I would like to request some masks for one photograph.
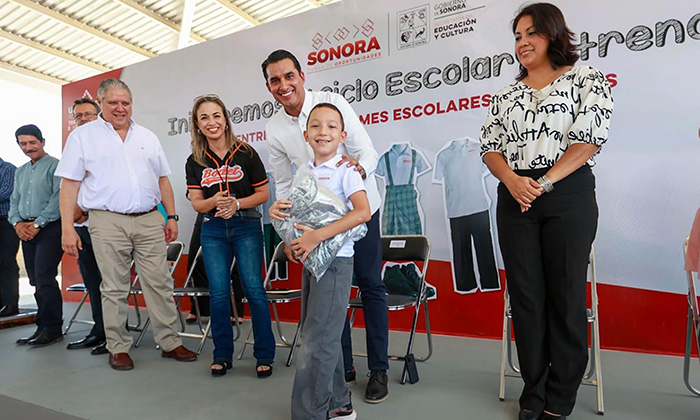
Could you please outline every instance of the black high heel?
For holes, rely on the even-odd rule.
[[[258,365],[256,367],[257,378],[266,378],[271,376],[272,375],[273,367],[273,363],[262,363]],[[259,366],[266,366],[270,368],[266,370],[257,370]]]
[[[211,375],[215,377],[225,376],[224,375],[228,372],[226,371],[232,368],[232,363],[228,361],[215,361],[210,365],[211,369]],[[219,369],[214,368],[214,366],[220,366],[223,368]]]

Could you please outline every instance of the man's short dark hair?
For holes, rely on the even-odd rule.
[[[101,110],[101,109],[99,105],[93,100],[88,98],[80,98],[75,100],[71,109],[71,113],[75,113],[75,107],[76,105],[85,104],[85,103],[93,105],[95,107],[96,113],[100,114]]]
[[[289,51],[280,49],[272,52],[262,64],[262,70],[266,83],[268,79],[267,66],[271,64],[276,63],[285,59],[290,59],[300,74],[302,72],[300,64],[297,58],[291,53]]]
[[[19,135],[28,135],[33,136],[37,139],[43,142],[44,140],[41,130],[37,126],[33,124],[29,124],[20,127],[16,130],[15,135],[17,143],[19,143]]]

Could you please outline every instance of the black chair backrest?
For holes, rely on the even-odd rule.
[[[288,261],[286,254],[284,252],[285,243],[284,242],[280,242],[276,247],[270,263],[270,265],[271,265],[276,262],[282,263]]]
[[[381,236],[382,252],[382,257],[384,261],[417,261],[427,263],[430,252],[430,244],[426,236],[420,235],[403,235],[399,236]]]
[[[184,244],[181,242],[175,241],[167,244],[166,251],[166,258],[169,263],[174,263],[178,261],[181,256],[183,250]]]

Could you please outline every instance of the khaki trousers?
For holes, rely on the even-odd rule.
[[[90,210],[90,218],[89,231],[92,238],[95,255],[103,280],[100,287],[107,349],[113,354],[130,351],[134,339],[126,329],[129,293],[131,280],[130,266],[133,259],[139,274],[140,283],[152,323],[155,341],[163,351],[171,351],[183,343],[177,333],[177,314],[172,294],[174,285],[166,264],[166,244],[164,240],[164,220],[161,214],[156,211],[140,216],[128,216],[106,211]]]

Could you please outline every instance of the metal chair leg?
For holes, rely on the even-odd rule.
[[[76,319],[78,315],[88,296],[88,291],[86,290],[83,295],[76,309],[64,330],[63,334],[66,335],[70,329],[72,325],[76,322]]]
[[[504,401],[505,397],[505,388],[506,366],[507,359],[509,355],[510,341],[510,332],[509,334],[510,324],[508,315],[509,307],[509,296],[506,290],[504,294],[504,302],[502,334],[502,352],[500,374],[499,400]]]
[[[405,357],[412,353],[415,336],[418,319],[420,312],[420,305],[424,299],[420,299],[415,307],[414,316],[412,324],[411,331],[409,336],[409,340]],[[405,362],[404,364],[400,381],[401,384],[405,384],[408,376],[408,371]],[[423,289],[420,293],[424,293]]]
[[[202,337],[199,344],[197,351],[197,355],[201,354],[202,351],[205,344],[205,342],[209,334],[211,326],[211,317],[202,333]]]
[[[594,356],[594,360],[596,380],[597,397],[598,405],[598,414],[603,415],[604,413],[604,407],[603,384],[600,347],[599,326],[599,321],[596,312],[596,318],[594,322],[594,336],[592,344],[594,348],[592,352]]]
[[[253,329],[252,324],[252,322],[247,332],[244,341],[243,339],[243,344],[241,350],[238,355],[236,359],[241,360],[248,344],[253,344],[253,343],[250,339],[250,337]]]
[[[137,348],[139,347],[144,336],[151,322],[150,317],[148,317],[136,340],[133,347]]]
[[[278,313],[277,308],[275,302],[271,303],[271,304],[276,325],[279,337],[280,337],[281,343],[277,343],[279,347],[289,347],[293,344],[285,337],[283,332],[281,322]]]
[[[420,357],[416,357],[416,361],[424,362],[430,359],[433,353],[433,346],[429,315],[428,306],[428,302],[426,298],[423,307],[426,325],[426,336],[428,348],[428,352],[426,356]]]
[[[688,308],[687,320],[686,337],[684,360],[683,367],[683,379],[686,386],[689,391],[695,395],[700,396],[700,390],[694,387],[690,382],[690,369],[692,354],[692,336],[694,335],[693,326],[692,310],[690,306]]]
[[[128,321],[128,314],[127,317],[127,328],[131,331],[140,331],[141,327],[142,319],[138,304],[138,302],[135,294],[130,294],[128,298],[127,299],[127,303],[129,298],[132,298],[133,302],[134,309],[136,314],[136,324],[129,324]]]
[[[236,341],[240,338],[241,334],[241,332],[239,324],[239,320],[240,320],[236,307],[236,303],[234,294],[231,291],[231,301],[234,319],[234,336],[233,340]]]
[[[287,367],[290,367],[292,362],[294,353],[296,349],[299,345],[298,341],[300,337],[300,334],[302,326],[301,320],[297,325],[297,327],[292,343],[292,347],[291,345],[290,351],[286,364]]]

